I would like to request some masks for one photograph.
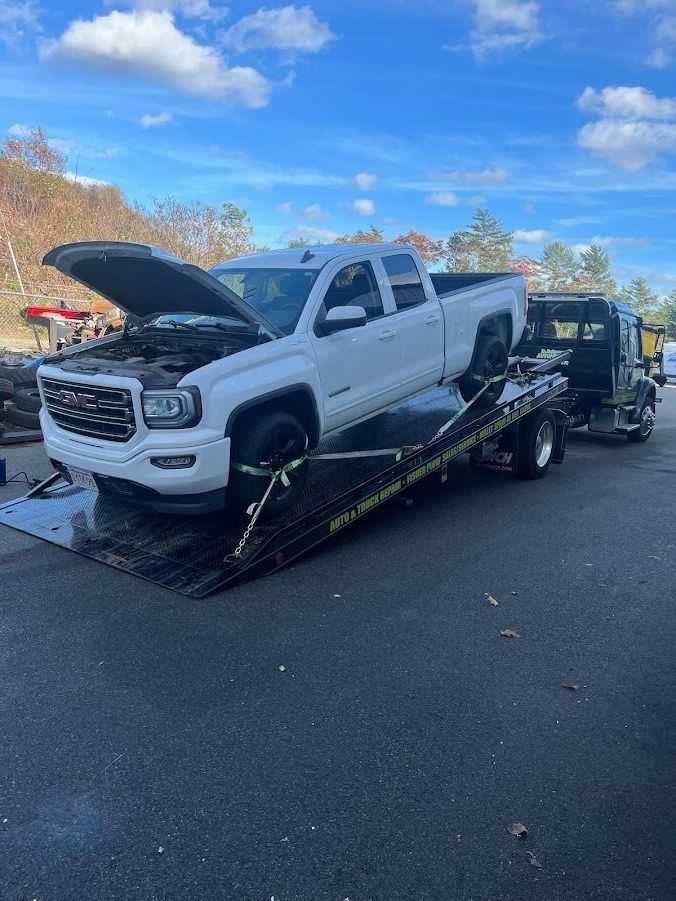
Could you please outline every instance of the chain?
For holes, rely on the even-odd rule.
[[[256,506],[249,523],[246,528],[236,548],[232,554],[226,555],[225,561],[240,562],[243,551],[269,497],[278,481],[284,478],[287,469],[293,468],[295,461],[291,462],[280,470],[272,474],[271,480],[261,500]]]

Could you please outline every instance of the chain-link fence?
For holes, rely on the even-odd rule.
[[[87,310],[91,302],[91,296],[70,297],[40,293],[27,293],[5,290],[0,290],[0,349],[22,351],[46,351],[48,347],[48,336],[46,327],[33,325],[26,321],[22,313],[28,306],[55,308],[65,308]]]

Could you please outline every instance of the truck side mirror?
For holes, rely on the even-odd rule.
[[[324,320],[317,323],[317,330],[320,335],[329,335],[339,331],[365,326],[367,322],[367,315],[364,307],[354,306],[336,306],[329,310]]]

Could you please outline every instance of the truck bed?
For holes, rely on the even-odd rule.
[[[476,287],[480,283],[512,278],[519,274],[510,272],[502,273],[476,273],[430,273],[430,278],[439,297],[472,287]]]

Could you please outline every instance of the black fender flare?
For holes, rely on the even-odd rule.
[[[508,307],[504,309],[492,312],[483,317],[479,322],[475,337],[474,347],[472,353],[472,361],[474,361],[481,335],[485,333],[485,329],[491,322],[507,317],[510,322],[511,330],[510,341],[507,345],[508,355],[511,351],[511,345],[514,339],[514,323],[512,313]]]
[[[630,418],[631,422],[639,422],[640,418],[640,414],[645,402],[651,394],[655,399],[656,395],[657,383],[651,378],[646,376],[641,378],[639,387],[636,398],[635,407]]]
[[[245,401],[232,410],[228,417],[225,428],[225,437],[231,437],[235,423],[239,416],[258,407],[269,406],[272,401],[278,401],[286,397],[303,395],[304,402],[308,404],[311,415],[308,432],[309,445],[314,448],[318,443],[320,435],[320,418],[315,396],[309,385],[302,383],[298,383],[268,392]]]

